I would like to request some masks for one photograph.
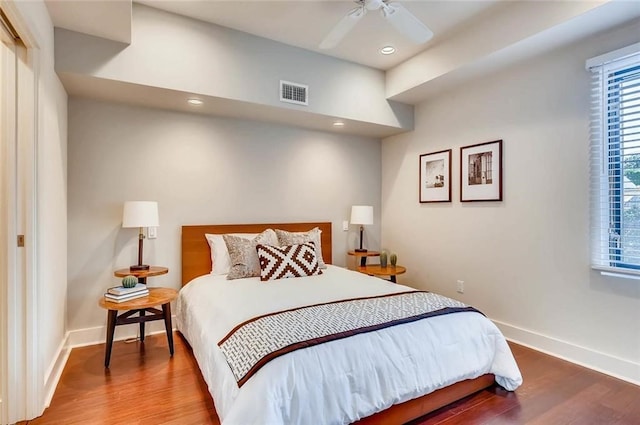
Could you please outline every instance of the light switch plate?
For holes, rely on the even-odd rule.
[[[348,220],[344,220],[342,224],[343,224],[342,227],[343,231],[348,231],[349,229],[349,222]]]
[[[149,239],[153,239],[157,238],[157,227],[149,227],[147,230],[147,238]]]

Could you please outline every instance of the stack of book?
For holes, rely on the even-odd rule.
[[[106,300],[110,302],[119,303],[147,296],[150,293],[145,284],[138,283],[135,287],[130,288],[126,288],[122,286],[110,287],[104,295]]]

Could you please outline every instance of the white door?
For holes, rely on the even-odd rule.
[[[17,81],[16,76],[17,60],[16,51],[17,47],[15,38],[5,25],[0,18],[0,34],[1,40],[0,49],[0,424],[6,424],[12,422],[15,415],[14,406],[15,401],[9,385],[12,381],[14,370],[11,366],[12,361],[8,353],[10,342],[15,336],[9,329],[11,313],[15,307],[11,301],[11,291],[9,287],[9,282],[15,282],[16,276],[16,220],[16,161],[17,157],[16,146],[16,93]]]
[[[37,72],[39,60],[38,44],[30,27],[16,6],[15,0],[1,0],[0,5],[0,84],[0,424],[9,424],[39,416],[44,409],[44,374],[38,340],[39,304],[37,286],[36,189],[36,155],[38,127],[37,122],[38,103],[37,90],[40,79]],[[23,235],[24,247],[19,246],[19,235]]]

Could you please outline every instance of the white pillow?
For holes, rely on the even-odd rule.
[[[210,247],[212,266],[211,275],[222,275],[228,273],[231,265],[230,262],[230,258],[228,250],[222,234],[204,234]],[[245,239],[251,240],[256,237],[259,233],[233,233],[231,235]]]

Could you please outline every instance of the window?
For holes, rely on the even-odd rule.
[[[640,274],[640,43],[587,61],[587,68],[593,72],[591,125],[591,209],[592,231],[592,267],[613,272]]]

